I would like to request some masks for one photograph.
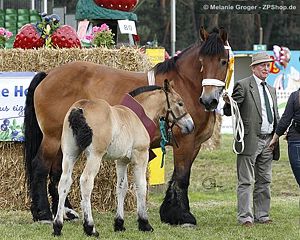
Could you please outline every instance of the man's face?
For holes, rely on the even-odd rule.
[[[252,66],[252,71],[254,74],[255,75],[262,80],[264,80],[268,77],[270,68],[270,63],[268,62],[264,63],[262,63]]]

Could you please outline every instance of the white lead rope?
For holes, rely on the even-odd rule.
[[[235,100],[225,92],[224,95],[228,95],[227,96],[230,102],[232,119],[233,135],[234,139],[233,144],[233,151],[237,154],[239,154],[243,152],[244,148],[244,127],[243,123],[238,106]],[[239,143],[241,143],[241,151],[238,152],[235,147],[235,141]]]

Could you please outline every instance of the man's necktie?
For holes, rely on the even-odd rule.
[[[264,82],[261,83],[263,87],[263,92],[265,103],[267,115],[268,121],[271,124],[273,122],[273,118],[272,111],[270,105],[269,99],[265,88],[266,88],[266,83]]]

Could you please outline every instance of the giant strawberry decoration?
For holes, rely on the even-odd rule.
[[[81,48],[81,44],[76,32],[71,26],[66,25],[60,26],[60,19],[58,15],[53,14],[49,16],[45,14],[42,14],[42,22],[37,23],[36,25],[28,24],[22,27],[17,35],[13,46],[16,48],[21,48],[25,49],[32,48],[38,48],[43,46],[47,47],[51,47],[68,48],[77,47]]]
[[[94,0],[95,3],[99,6],[105,8],[116,10],[125,11],[129,11],[133,10],[136,5],[137,5],[138,1],[139,0]]]
[[[71,26],[65,25],[63,25],[61,26],[53,32],[51,36],[52,46],[62,48],[68,48],[77,47],[81,48],[81,44],[76,32]]]
[[[14,48],[31,49],[38,48],[44,46],[45,42],[46,41],[42,38],[41,34],[38,29],[34,24],[25,24],[20,30],[18,34],[17,34],[14,42],[13,45]]]

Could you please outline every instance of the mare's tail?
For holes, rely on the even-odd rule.
[[[31,186],[33,172],[32,169],[32,162],[35,157],[37,153],[42,140],[43,136],[38,124],[35,112],[34,103],[34,93],[36,88],[40,83],[47,75],[45,72],[40,72],[35,75],[31,82],[29,86],[25,104],[24,132],[25,137],[24,152],[25,165],[28,188],[31,192],[30,186]]]

